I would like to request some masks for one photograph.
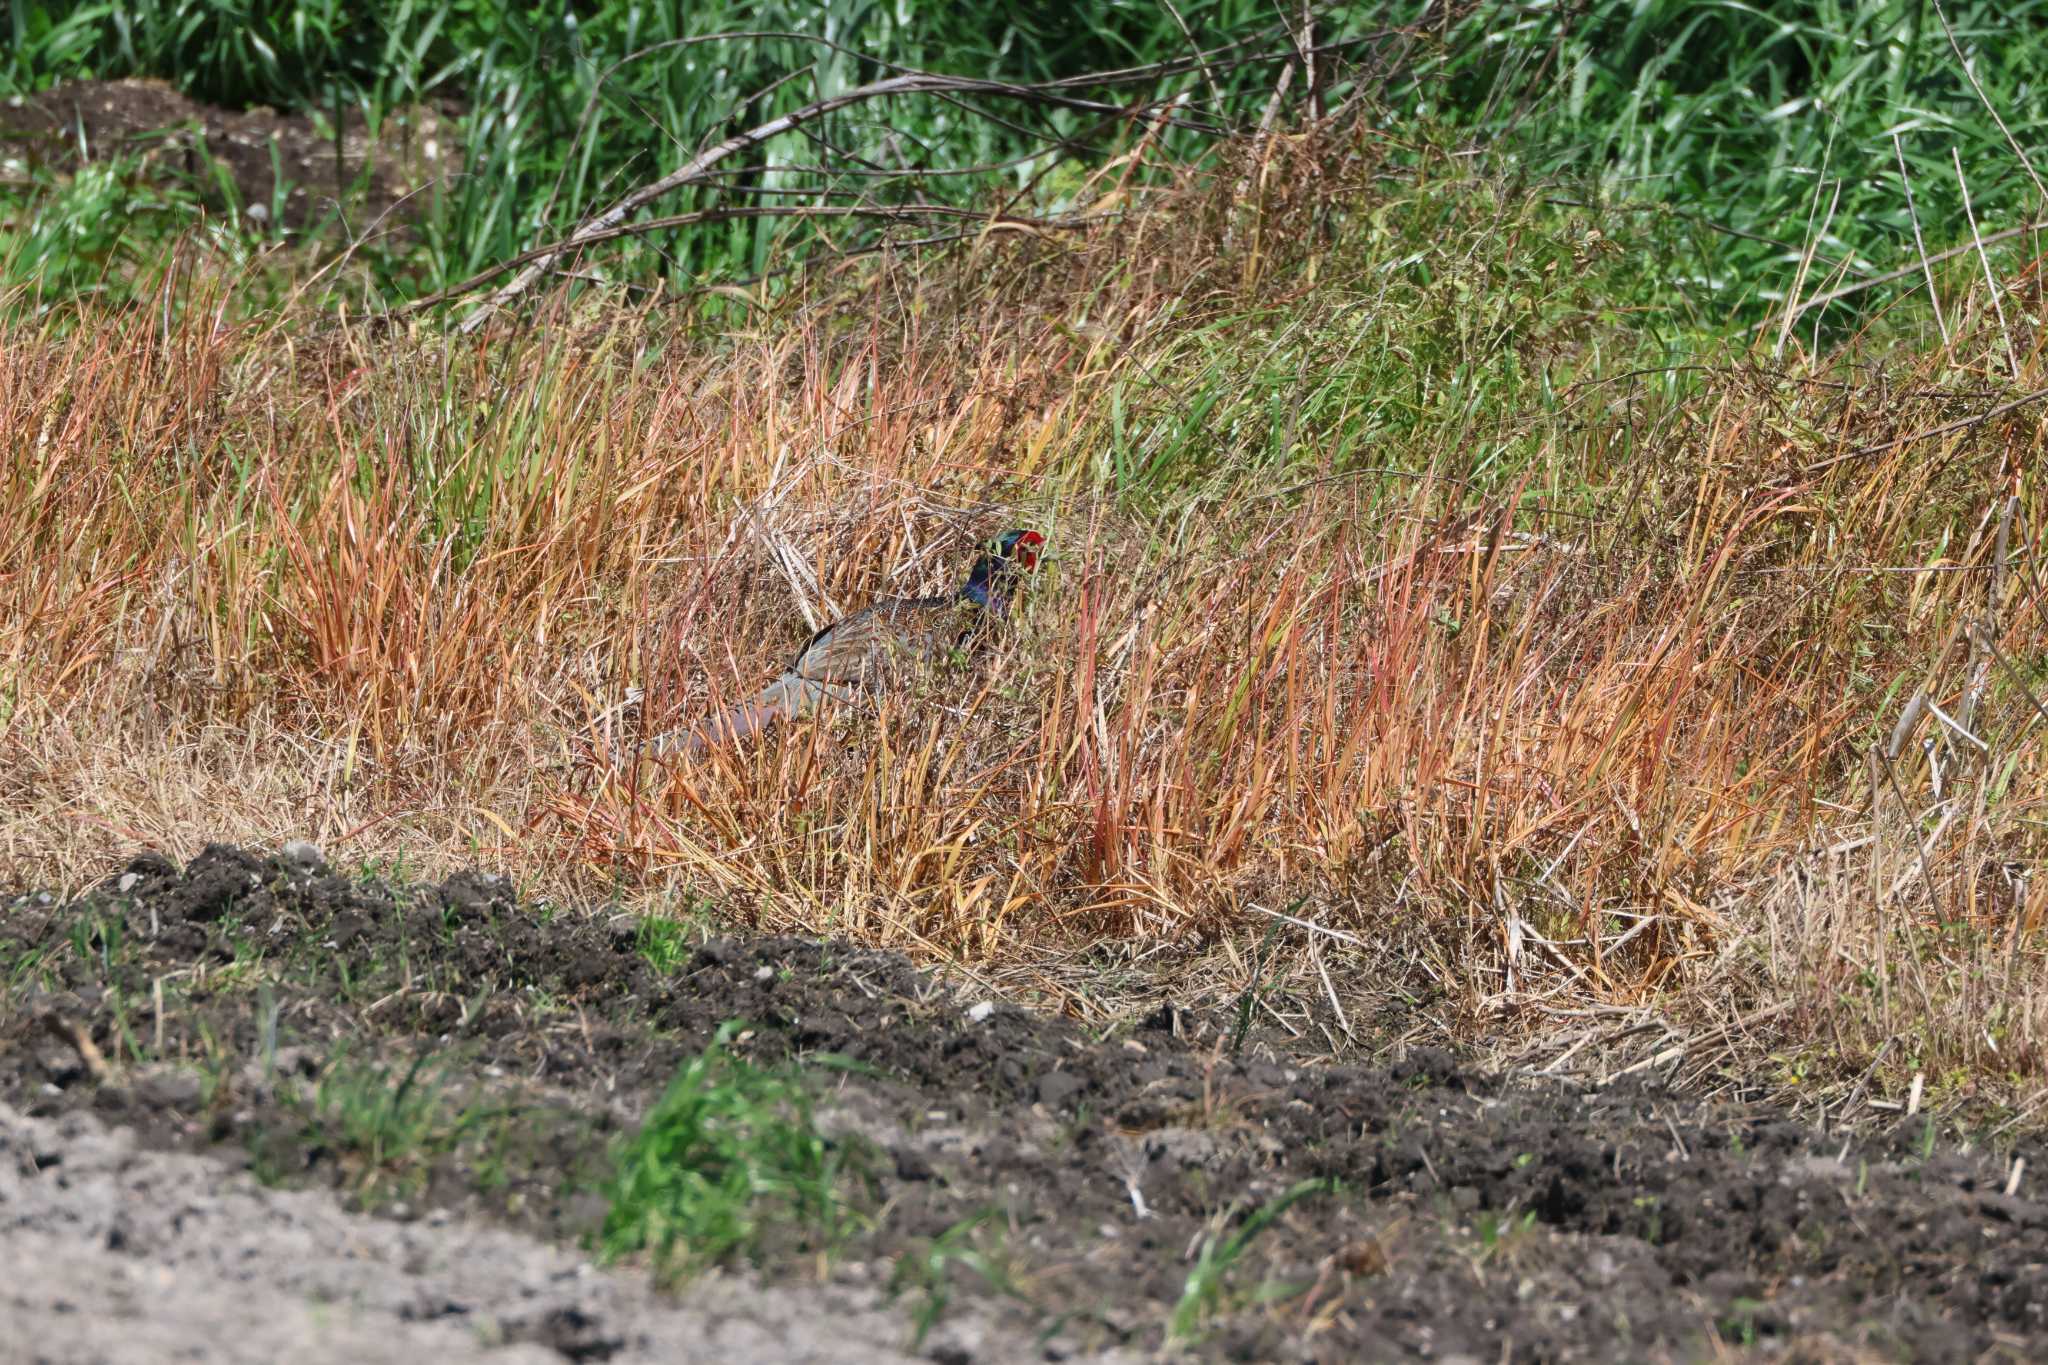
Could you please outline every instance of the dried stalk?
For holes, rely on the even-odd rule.
[[[1942,311],[1940,300],[1926,252],[1925,244],[1899,135],[1895,132],[1893,136],[1895,151],[1899,164],[1917,253],[1919,257],[1932,309],[1946,351],[1951,345],[1951,338]]]
[[[1987,648],[1997,635],[1996,609],[2003,589],[2004,573],[2009,550],[2011,526],[2019,504],[2018,496],[2009,496],[1999,523],[1983,613],[1972,636],[1972,659],[1968,674],[1968,684],[1959,717],[1960,727],[1967,732],[1974,733],[1976,716],[1989,680],[1992,664]]]
[[[1973,209],[1971,199],[1958,152],[1952,147],[1952,155],[1966,216],[1971,228],[1973,240],[2007,352],[2011,374],[2016,381],[2021,377],[2021,369],[2002,305],[2002,292],[1992,271]]]

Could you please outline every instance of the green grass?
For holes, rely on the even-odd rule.
[[[1957,0],[1939,7],[1924,0],[1803,0],[1765,5],[1689,0],[1598,0],[1578,6],[1480,4],[1444,31],[1390,102],[1510,155],[1534,176],[1578,178],[1592,191],[1653,213],[1684,264],[1664,281],[1701,308],[1767,315],[1786,297],[1809,247],[1805,294],[1914,260],[1913,208],[1931,251],[1969,240],[1957,157],[1980,224],[2007,228],[2048,208],[2034,174],[2011,143],[2035,155],[2048,139],[2048,110],[2038,96],[2048,72],[2048,3]]]
[[[678,970],[689,961],[692,951],[690,925],[674,920],[652,916],[641,917],[635,932],[635,949],[654,971],[665,974]]]
[[[952,1302],[956,1270],[970,1275],[987,1289],[1028,1306],[1037,1307],[1011,1274],[1009,1253],[1004,1245],[1005,1217],[1000,1209],[988,1208],[960,1221],[917,1250],[905,1252],[897,1261],[888,1287],[892,1298],[906,1294],[913,1298],[911,1351],[919,1351]]]
[[[0,297],[17,293],[32,309],[48,303],[88,300],[121,304],[147,292],[166,267],[176,243],[199,226],[205,213],[199,196],[189,184],[151,174],[144,155],[128,155],[80,166],[73,174],[60,176],[38,168],[23,181],[0,189]]]
[[[0,61],[0,95],[85,77],[161,76],[205,101],[312,111],[332,125],[357,110],[373,132],[397,109],[433,98],[458,104],[465,169],[426,196],[417,252],[380,262],[382,287],[403,293],[438,288],[552,238],[633,186],[656,179],[723,136],[911,67],[1017,82],[1059,80],[1183,56],[1192,38],[1209,49],[1256,39],[1267,52],[1285,52],[1288,40],[1269,9],[1250,0],[1212,0],[1172,10],[1112,3],[888,6],[857,0],[799,0],[655,7],[627,1],[417,0],[144,0],[63,7],[40,0],[12,0],[12,51]],[[1021,193],[1067,159],[1098,159],[1127,132],[1099,113],[1037,102],[993,104],[980,97],[905,95],[832,113],[778,139],[661,206],[662,213],[777,203],[896,205],[933,198],[958,205]],[[780,252],[818,243],[816,222],[745,218],[665,231],[609,252],[602,272],[611,279],[680,281],[763,271]],[[1277,66],[1224,52],[1198,71],[1191,62],[1156,93],[1219,96],[1239,122],[1256,116]],[[1090,98],[1129,96],[1115,84],[1070,92]],[[873,235],[857,224],[842,239]]]
[[[273,1183],[295,1179],[309,1163],[335,1162],[343,1189],[366,1208],[427,1197],[449,1174],[482,1190],[500,1190],[544,1179],[555,1193],[592,1187],[600,1176],[603,1137],[589,1115],[522,1101],[516,1094],[478,1093],[462,1082],[458,1057],[429,1049],[397,1064],[354,1055],[344,1048],[336,1052],[310,1087],[282,1077],[280,1099],[291,1119],[281,1126],[260,1125],[248,1133],[249,1146],[258,1176]],[[265,990],[259,1013],[261,1036],[258,1052],[268,1076],[275,1066],[279,1006]],[[242,1059],[213,1042],[206,1034],[208,1105]],[[510,1207],[519,1207],[523,1197],[515,1192]]]
[[[1167,1334],[1169,1342],[1189,1342],[1198,1337],[1202,1324],[1220,1308],[1229,1274],[1261,1232],[1299,1202],[1313,1195],[1334,1193],[1337,1187],[1333,1180],[1303,1180],[1250,1213],[1239,1226],[1224,1236],[1219,1230],[1206,1236],[1186,1277],[1182,1293],[1170,1315]]]
[[[1565,198],[1622,204],[1664,243],[1641,291],[1698,316],[1761,323],[1787,304],[1913,260],[1915,210],[1930,252],[1970,240],[1965,194],[1987,232],[2048,210],[2028,153],[2048,136],[2048,0],[1958,0],[1942,13],[1924,0],[1807,0],[1772,6],[1675,0],[1455,7],[1405,0],[1373,6],[1325,6],[1316,19],[1325,106],[1362,94],[1398,158],[1425,169],[1471,145]],[[209,101],[310,111],[332,128],[352,110],[374,131],[398,110],[430,99],[453,102],[465,167],[421,197],[416,235],[369,245],[356,262],[387,301],[434,291],[564,234],[592,212],[727,135],[906,68],[1037,83],[1210,52],[1152,79],[1073,87],[1085,99],[1188,98],[1188,118],[1243,128],[1261,114],[1288,40],[1269,8],[1241,0],[1181,5],[882,6],[854,0],[776,0],[758,6],[423,0],[149,0],[69,6],[12,0],[0,94],[77,78],[156,74]],[[584,272],[617,285],[694,284],[760,276],[800,258],[872,244],[887,229],[873,220],[748,216],[767,206],[1073,209],[1089,169],[1131,145],[1135,129],[1089,109],[923,93],[843,109],[769,141],[652,208],[663,215],[736,212],[600,247]],[[0,283],[32,279],[48,296],[106,291],[123,256],[159,252],[195,209],[189,190],[138,187],[131,168],[14,195],[56,201],[0,259]],[[1570,278],[1486,281],[1460,346],[1482,350],[1487,317]],[[1154,159],[1187,165],[1207,157],[1211,142],[1191,129],[1165,128]],[[1858,321],[1882,295],[1865,295],[1809,319],[1826,327]],[[1359,91],[1345,60],[1371,51],[1386,67]],[[1282,344],[1267,357],[1278,373],[1295,359]]]
[[[1647,236],[1617,239],[1598,229],[1599,218],[1496,183],[1416,180],[1344,223],[1319,273],[1328,283],[1283,305],[1217,314],[1191,326],[1171,317],[1158,327],[1157,349],[1145,366],[1124,368],[1110,394],[1093,480],[1147,504],[1167,505],[1250,478],[1282,491],[1305,479],[1346,472],[1385,496],[1405,496],[1422,476],[1493,489],[1546,463],[1563,391],[1576,381],[1624,368],[1643,371],[1636,390],[1645,403],[1671,403],[1698,387],[1682,362],[1719,348],[1725,320],[1701,317],[1642,268]],[[1551,482],[1530,487],[1525,496],[1585,511],[1584,490]],[[1425,466],[1395,453],[1428,446],[1441,453]]]
[[[678,1279],[704,1267],[780,1247],[794,1237],[808,1250],[830,1250],[851,1230],[856,1217],[845,1196],[858,1160],[844,1140],[826,1138],[817,1128],[810,1097],[800,1077],[751,1065],[728,1050],[740,1027],[729,1022],[699,1056],[687,1063],[618,1155],[598,1246],[608,1259],[645,1253],[664,1279]]]
[[[299,1100],[307,1130],[301,1138],[319,1137],[319,1145],[343,1164],[352,1194],[370,1207],[416,1195],[424,1186],[434,1163],[468,1144],[491,1145],[494,1114],[487,1106],[460,1098],[448,1086],[448,1061],[424,1050],[400,1068],[339,1053],[323,1071],[313,1091]],[[259,1136],[254,1145],[260,1168],[274,1147]]]
[[[399,1066],[356,1056],[341,1048],[309,1088],[288,1082],[281,1098],[294,1117],[290,1127],[250,1133],[250,1151],[258,1177],[274,1184],[289,1178],[308,1157],[338,1161],[345,1190],[368,1208],[424,1194],[436,1162],[460,1157],[481,1169],[499,1169],[507,1143],[519,1137],[511,1111],[460,1094],[452,1083],[453,1061],[426,1049]],[[267,1073],[276,1055],[276,1003],[264,998],[260,1051]],[[208,1038],[207,1051],[214,1058],[208,1100],[235,1059]]]

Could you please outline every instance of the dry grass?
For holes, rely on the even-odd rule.
[[[1650,1003],[1741,1021],[1799,1084],[1923,1073],[1955,1095],[2016,1101],[2039,1090],[2048,1007],[2043,971],[2043,496],[2039,409],[1862,454],[1858,449],[1993,406],[2006,343],[1986,307],[1961,308],[1951,352],[1867,339],[1781,374],[1734,363],[1632,376],[1647,343],[1601,292],[1643,270],[1577,221],[1477,182],[1375,184],[1366,146],[1282,145],[1256,211],[1226,208],[1243,166],[1155,199],[1084,242],[993,241],[943,264],[855,264],[767,310],[727,303],[713,321],[565,310],[535,330],[474,341],[242,320],[203,272],[148,309],[0,337],[0,876],[43,884],[91,881],[133,845],[313,837],[338,858],[490,861],[555,894],[700,895],[743,923],[840,933],[984,964],[1101,943],[1202,943],[1265,930],[1270,909],[1408,951],[1456,1016],[1522,1032],[1583,1008]],[[684,770],[591,762],[762,684],[814,623],[875,596],[954,582],[978,537],[1016,523],[1046,531],[1054,557],[991,659]],[[2031,384],[2047,372],[2033,331],[2011,335]]]

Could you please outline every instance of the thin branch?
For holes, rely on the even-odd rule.
[[[1221,88],[1202,53],[1189,26],[1172,0],[1161,0],[1187,40],[1190,52],[1201,65],[1202,74],[1210,89],[1217,107],[1221,108],[1225,102]]]
[[[1025,165],[1066,145],[1068,139],[1049,139],[1038,144],[1033,150],[999,161],[977,163],[973,165],[892,170],[843,167],[804,163],[757,163],[740,167],[728,167],[706,172],[700,183],[726,188],[716,177],[738,177],[772,172],[784,174],[806,174],[827,177],[909,179],[935,179],[993,173]]]
[[[1103,217],[1056,219],[1029,219],[1011,216],[993,216],[973,210],[944,205],[908,204],[888,207],[840,205],[733,205],[645,220],[584,235],[574,241],[575,248],[680,227],[731,220],[771,218],[815,219],[834,218],[866,218],[903,221],[934,217],[974,220],[984,225],[972,232],[937,240],[958,240],[996,230],[1031,231],[1070,231],[1108,220]],[[570,239],[565,239],[513,256],[435,294],[410,302],[390,311],[392,317],[420,311],[460,297],[508,271],[546,259],[551,261],[570,253]]]
[[[2006,500],[1995,537],[1983,613],[1972,636],[1972,659],[1966,671],[1967,685],[1960,711],[1960,729],[1968,734],[1976,727],[1979,710],[1992,673],[1988,645],[1997,635],[1997,610],[2003,590],[2013,521],[2020,504],[2019,495],[2010,495]],[[1979,742],[1979,747],[1988,754],[1988,747]]]
[[[612,236],[631,215],[657,199],[699,179],[710,168],[736,154],[755,148],[838,110],[894,95],[943,93],[996,95],[1093,113],[1114,113],[1125,117],[1151,109],[1153,104],[1125,107],[1069,96],[1044,86],[918,73],[891,77],[822,99],[717,143],[672,172],[625,195],[608,208],[586,219],[568,238],[528,255],[518,274],[483,301],[459,326],[461,333],[474,333],[495,310],[522,294],[563,255]],[[1223,131],[1215,126],[1175,116],[1175,125],[1212,133]]]
[[[996,230],[1030,231],[1034,228],[1063,231],[1117,222],[1124,216],[1121,212],[1110,212],[1085,219],[1043,222],[1028,227],[1020,220],[994,219],[982,227],[916,238],[884,240],[832,251],[829,264],[837,265],[890,251],[907,251],[984,239]],[[801,261],[716,285],[700,285],[679,292],[672,301],[678,303],[713,293],[748,289],[772,279],[779,279],[806,269],[812,263]]]
[[[1958,152],[1952,147],[1952,154],[1967,220],[1971,228],[1973,240],[2007,352],[2012,376],[2016,382],[2021,376],[2021,370],[2002,305],[2002,291],[1992,271],[1974,213],[1968,188]]]
[[[1805,286],[1819,241],[1826,236],[1837,208],[1842,183],[1838,178],[1831,195],[1826,215],[1817,233],[1810,232],[1809,241],[1802,255],[1788,299],[1788,307],[1782,327],[1773,350],[1773,359],[1780,358],[1795,321],[1802,314],[1797,305],[1798,296]],[[1815,184],[1815,205],[1817,206],[1820,183]],[[1813,220],[1810,209],[1809,229]]]
[[[1937,437],[1976,426],[2048,398],[2048,389],[2043,387],[1983,413],[1854,450],[1805,467],[1803,473],[1815,473],[1851,459],[1884,452],[1917,441]]]

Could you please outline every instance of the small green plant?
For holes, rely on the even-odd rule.
[[[354,1166],[352,1183],[358,1197],[368,1204],[399,1196],[420,1186],[433,1159],[455,1149],[488,1115],[481,1107],[458,1105],[448,1092],[443,1072],[430,1053],[420,1053],[399,1073],[383,1065],[338,1058],[322,1077],[313,1095],[309,1119]]]
[[[1737,1297],[1730,1304],[1728,1313],[1718,1325],[1723,1339],[1746,1348],[1755,1346],[1758,1338],[1757,1316],[1766,1306],[1762,1301],[1746,1297]]]
[[[674,1281],[699,1269],[761,1250],[769,1236],[794,1232],[813,1248],[831,1248],[849,1231],[854,1216],[840,1194],[855,1148],[818,1132],[810,1096],[800,1077],[750,1064],[728,1050],[740,1024],[728,1021],[699,1055],[688,1062],[617,1156],[615,1174],[604,1189],[610,1205],[598,1239],[600,1252],[608,1259],[647,1252],[661,1278]]]
[[[37,167],[24,183],[26,193],[12,187],[0,195],[0,295],[12,295],[9,308],[31,311],[85,297],[120,303],[145,292],[166,267],[174,242],[196,226],[204,216],[199,197],[188,188],[149,174],[146,156],[130,154],[83,165],[68,175]]]
[[[993,1224],[1000,1230],[1002,1211],[991,1207],[952,1226],[920,1251],[908,1252],[898,1259],[888,1287],[892,1298],[905,1292],[920,1296],[913,1313],[912,1352],[921,1351],[926,1337],[950,1305],[953,1289],[950,1277],[955,1266],[968,1271],[999,1293],[1028,1304],[1031,1299],[1015,1284],[1000,1253],[992,1253],[981,1246],[983,1229]]]
[[[1188,1273],[1183,1292],[1169,1319],[1168,1337],[1173,1343],[1192,1340],[1222,1294],[1225,1278],[1258,1234],[1295,1204],[1313,1194],[1335,1192],[1337,1183],[1328,1179],[1303,1180],[1249,1215],[1238,1229],[1225,1238],[1212,1234],[1204,1239],[1194,1267]]]
[[[10,945],[8,950],[0,953],[0,965],[4,965],[4,973],[6,978],[5,995],[10,996],[31,985],[47,988],[55,979],[55,959],[58,949],[55,945]]]
[[[1229,1042],[1229,1054],[1237,1056],[1248,1037],[1255,1014],[1255,1008],[1262,996],[1273,989],[1272,985],[1261,986],[1261,978],[1271,959],[1271,947],[1282,921],[1272,921],[1252,954],[1252,975],[1236,1002],[1236,1019]],[[1287,908],[1290,915],[1300,909],[1306,898],[1300,898]]]
[[[125,926],[121,916],[92,913],[80,917],[73,923],[70,937],[74,951],[80,961],[97,965],[102,980],[113,981],[116,967],[124,960],[123,942]]]
[[[210,987],[216,990],[226,990],[244,986],[264,979],[264,946],[252,936],[237,934],[231,939],[232,959],[212,970],[207,977]]]
[[[689,960],[690,950],[687,926],[675,920],[647,915],[639,921],[635,938],[635,950],[655,971],[664,975],[679,969]]]
[[[1653,1245],[1661,1244],[1662,1226],[1661,1200],[1654,1196],[1640,1196],[1632,1201],[1634,1207],[1647,1213],[1646,1224],[1643,1235],[1645,1240]]]
[[[1527,1211],[1518,1216],[1490,1211],[1481,1211],[1476,1220],[1476,1231],[1480,1245],[1478,1260],[1482,1263],[1503,1253],[1512,1247],[1516,1240],[1530,1232],[1535,1227],[1536,1217],[1535,1211]]]

